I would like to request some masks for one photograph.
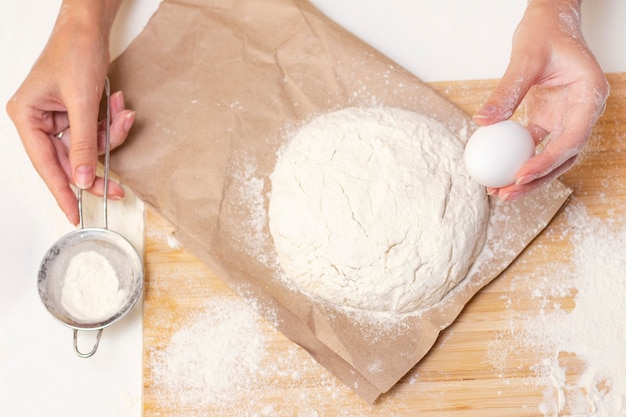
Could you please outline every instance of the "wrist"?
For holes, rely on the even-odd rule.
[[[566,7],[574,7],[580,9],[582,2],[582,0],[528,0],[528,5],[535,4],[545,4],[546,6],[561,7],[565,6]]]
[[[55,25],[55,30],[60,30],[69,29],[75,36],[88,37],[96,39],[108,46],[111,29],[122,0],[63,0],[57,21]]]
[[[527,9],[538,9],[551,18],[558,18],[558,16],[575,14],[577,16],[577,20],[580,20],[580,13],[582,0],[528,0]]]
[[[581,6],[582,0],[529,0],[522,22],[526,29],[531,26],[537,41],[549,39],[561,39],[565,34],[567,38],[582,39],[581,26]]]

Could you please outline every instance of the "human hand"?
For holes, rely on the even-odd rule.
[[[104,13],[96,7],[87,14],[80,3],[68,2],[67,7],[62,7],[54,29],[46,46],[23,83],[7,104],[7,112],[15,125],[24,147],[37,171],[53,194],[57,202],[70,221],[76,225],[79,221],[77,202],[71,184],[101,196],[104,188],[104,179],[96,177],[97,156],[104,151],[106,121],[98,122],[99,105],[102,95],[106,73],[109,64],[108,31],[113,18],[103,19]],[[134,112],[126,109],[122,92],[117,92],[110,97],[111,120],[110,133],[111,150],[120,145],[125,139],[134,119]],[[118,199],[123,197],[123,188],[110,181],[108,189],[108,197]],[[99,17],[86,20],[87,15]],[[89,3],[99,7],[99,2]]]
[[[515,33],[509,66],[497,87],[488,100],[474,116],[477,125],[488,125],[510,118],[523,100],[527,111],[528,128],[537,144],[542,148],[540,152],[524,164],[517,173],[515,184],[500,188],[488,188],[487,192],[504,200],[513,200],[553,180],[572,166],[586,143],[597,120],[604,110],[609,88],[605,75],[587,45],[582,35],[580,19],[580,0],[531,0]]]

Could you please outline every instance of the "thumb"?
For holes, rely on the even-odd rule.
[[[82,189],[89,189],[93,184],[95,180],[98,157],[97,140],[97,131],[100,94],[103,88],[98,88],[88,92],[84,91],[68,98],[67,103],[68,118],[71,130],[71,134],[69,150],[69,157],[72,179],[75,185]]]
[[[510,66],[488,99],[478,111],[473,116],[474,121],[481,126],[488,125],[509,119],[513,114],[534,83],[534,79],[519,72]]]

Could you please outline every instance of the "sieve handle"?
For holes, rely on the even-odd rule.
[[[105,79],[105,83],[104,87],[105,91],[106,111],[106,125],[105,148],[104,177],[103,204],[103,215],[104,229],[108,229],[107,201],[108,199],[108,183],[110,160],[110,128],[111,120],[110,97],[110,82],[107,76]],[[82,197],[82,189],[78,188],[78,202],[80,229],[84,228]]]
[[[78,330],[74,328],[73,333],[73,343],[74,351],[76,355],[82,358],[88,358],[94,355],[97,351],[103,330],[99,328],[94,345],[91,351],[87,353],[83,353],[79,350],[78,345]]]

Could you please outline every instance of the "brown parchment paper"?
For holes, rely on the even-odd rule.
[[[137,111],[136,124],[126,144],[112,155],[112,169],[144,200],[175,225],[178,239],[243,296],[248,299],[289,338],[304,347],[314,358],[370,403],[393,386],[429,351],[441,330],[450,325],[473,295],[503,271],[547,224],[567,200],[570,191],[558,182],[521,201],[505,204],[492,201],[488,243],[463,282],[431,310],[385,321],[308,298],[284,283],[273,260],[273,248],[267,226],[266,209],[271,185],[269,179],[279,150],[292,132],[316,114],[351,106],[393,106],[424,113],[441,122],[465,140],[474,128],[469,116],[418,79],[342,29],[304,0],[191,0],[165,1],[140,35],[112,65],[110,73],[113,89],[123,89],[128,105]]]

